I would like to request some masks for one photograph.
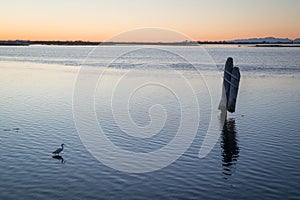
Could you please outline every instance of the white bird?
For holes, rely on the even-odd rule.
[[[53,153],[52,151],[52,154],[56,155],[60,155],[58,154],[62,152],[64,148],[64,144],[61,144],[61,148],[56,149]]]

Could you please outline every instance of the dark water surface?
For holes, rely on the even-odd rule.
[[[228,115],[227,119],[220,132],[220,138],[210,153],[204,158],[200,159],[198,155],[208,124],[209,108],[200,102],[201,115],[203,119],[199,124],[197,135],[188,149],[180,158],[166,167],[156,171],[145,173],[128,173],[116,170],[101,163],[90,154],[82,143],[75,127],[72,110],[72,97],[73,87],[80,64],[92,47],[50,47],[33,46],[29,47],[0,47],[0,159],[0,199],[209,199],[300,199],[300,109],[299,48],[263,48],[207,47],[206,49],[220,68],[228,56],[233,56],[242,71],[242,77],[236,113]],[[120,129],[110,118],[106,104],[110,99],[104,95],[99,97],[96,106],[97,116],[104,116],[103,125],[109,138],[123,148],[135,151],[147,152],[161,147],[169,142],[178,128],[178,102],[174,100],[171,93],[150,87],[148,90],[140,90],[137,97],[132,99],[132,116],[138,125],[145,125],[149,120],[148,110],[151,103],[160,103],[166,106],[169,117],[159,140],[134,140],[121,134]],[[215,88],[220,89],[217,69],[206,66],[203,70],[208,79],[216,82]],[[177,82],[176,78],[167,75],[168,71],[160,69],[154,69],[160,75],[154,74],[157,79],[165,79]],[[51,153],[62,143],[66,144],[60,159],[51,158]],[[108,83],[118,76],[119,71],[113,68],[106,77]],[[189,79],[196,86],[197,81],[189,69],[182,69],[187,71]],[[205,85],[200,84],[198,97],[205,93]],[[108,55],[103,60],[103,66],[109,59],[109,49],[103,49]],[[138,77],[130,77],[130,83],[137,81],[143,74]],[[118,48],[133,48],[131,47],[106,47],[118,52]],[[146,58],[137,58],[139,63],[146,62]],[[96,59],[91,63],[95,65],[102,60]],[[170,62],[170,65],[183,65]],[[106,90],[110,91],[109,83]],[[204,94],[202,100],[206,102]],[[184,94],[184,90],[178,90]]]

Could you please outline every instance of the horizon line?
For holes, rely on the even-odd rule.
[[[10,41],[17,42],[17,41],[22,42],[78,42],[97,43],[179,43],[190,42],[188,43],[195,42],[215,42],[219,43],[224,42],[233,42],[237,40],[241,40],[260,39],[265,39],[269,38],[280,39],[287,39],[293,41],[299,39],[300,39],[300,36],[293,39],[291,39],[287,37],[278,37],[270,36],[266,36],[264,37],[257,37],[241,38],[226,40],[191,40],[171,41],[168,42],[164,41],[104,41],[89,40],[75,39],[70,39],[65,40],[57,39],[52,40],[46,39],[41,40],[39,39],[0,39],[1,42],[6,42]]]

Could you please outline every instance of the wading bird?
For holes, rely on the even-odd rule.
[[[64,148],[64,144],[61,144],[61,148],[56,149],[54,152],[51,153],[54,155],[60,155],[58,154],[62,152]]]

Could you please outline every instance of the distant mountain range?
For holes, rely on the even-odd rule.
[[[294,43],[300,43],[300,38],[298,38],[294,40]]]
[[[294,39],[296,40],[291,40],[287,38],[280,38],[270,37],[267,37],[263,38],[255,38],[243,39],[239,39],[230,41],[228,42],[239,43],[267,43],[271,44],[282,43],[286,44],[289,43],[300,43],[300,38]]]

